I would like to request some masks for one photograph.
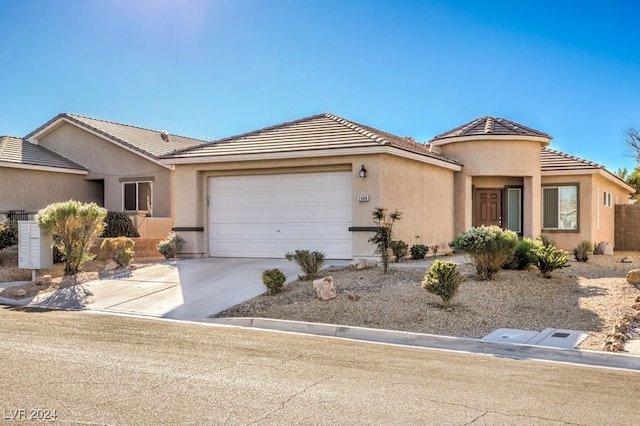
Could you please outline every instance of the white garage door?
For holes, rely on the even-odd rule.
[[[350,259],[352,255],[351,233],[348,229],[352,222],[351,172],[321,172],[288,174],[222,177],[209,177],[209,254],[215,257],[246,257],[283,258],[285,253],[300,249],[324,251],[329,259]]]

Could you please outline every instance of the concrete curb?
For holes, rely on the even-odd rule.
[[[568,349],[513,343],[497,343],[485,341],[481,339],[465,338],[366,328],[262,318],[219,318],[206,320],[212,323],[222,325],[264,329],[287,332],[342,338],[363,341],[394,344],[434,349],[440,349],[484,354],[496,356],[543,360],[635,370],[640,370],[640,356],[628,354],[575,349]]]

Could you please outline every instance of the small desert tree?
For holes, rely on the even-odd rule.
[[[387,209],[382,207],[376,207],[372,213],[373,219],[376,226],[376,230],[374,236],[368,241],[376,245],[376,253],[381,255],[381,257],[383,264],[383,272],[386,274],[388,270],[388,264],[391,257],[392,229],[395,222],[401,219],[402,213],[396,210],[394,212],[387,215]]]
[[[54,243],[63,255],[65,260],[65,275],[73,275],[80,271],[83,264],[94,257],[88,253],[89,245],[94,238],[102,233],[104,226],[104,221],[107,211],[94,203],[86,204],[73,200],[65,202],[51,204],[37,213],[35,219],[42,230],[49,235],[55,235]]]

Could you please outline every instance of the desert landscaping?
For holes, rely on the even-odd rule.
[[[311,281],[297,280],[285,286],[282,292],[274,295],[262,295],[211,316],[216,318],[225,317],[259,317],[336,324],[454,336],[479,338],[498,328],[512,328],[541,331],[546,328],[559,328],[586,331],[591,335],[580,344],[581,349],[602,350],[606,341],[611,342],[615,327],[626,316],[637,315],[623,333],[628,338],[640,338],[639,305],[640,290],[625,279],[627,272],[638,267],[640,252],[616,252],[612,255],[590,256],[588,262],[569,261],[568,267],[554,271],[550,279],[543,278],[534,266],[527,271],[501,270],[493,280],[479,281],[470,262],[459,266],[466,279],[449,309],[443,309],[440,298],[427,292],[421,285],[426,269],[391,264],[388,275],[383,274],[381,266],[362,270],[355,270],[344,267],[330,267],[319,272],[319,278],[332,276],[338,296],[328,301],[318,301]],[[625,256],[631,256],[632,263],[621,263]]]

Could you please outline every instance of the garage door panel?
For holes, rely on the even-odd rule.
[[[274,236],[277,232],[277,229],[272,225],[237,224],[224,224],[226,225],[217,226],[212,229],[212,237],[217,238],[228,238],[242,240],[242,239],[257,238],[274,238]]]
[[[209,250],[211,256],[267,257],[280,258],[287,252],[298,249],[321,250],[330,258],[351,258],[352,242],[348,229],[352,222],[352,193],[350,172],[317,173],[222,177],[209,178]]]
[[[349,225],[341,223],[329,224],[294,223],[288,223],[286,224],[281,224],[278,228],[282,238],[289,238],[298,236],[307,237],[305,238],[313,237],[317,240],[329,240],[339,238],[350,238],[350,233],[348,230]]]
[[[343,208],[335,206],[329,206],[321,208],[313,208],[315,207],[285,209],[280,212],[281,222],[287,222],[318,223],[316,222],[309,222],[310,218],[322,217],[322,222],[339,222],[346,223],[350,227],[351,217]]]

